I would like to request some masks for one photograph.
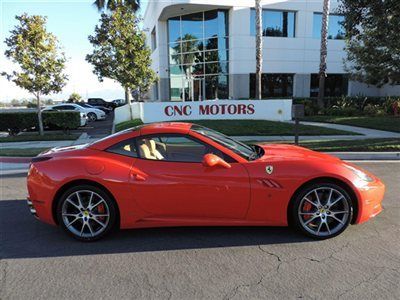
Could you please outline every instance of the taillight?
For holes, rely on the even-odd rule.
[[[53,157],[47,156],[37,156],[39,157],[34,157],[31,159],[31,163],[40,162],[46,161],[51,159]]]

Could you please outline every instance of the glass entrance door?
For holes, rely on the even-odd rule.
[[[192,77],[192,78],[187,80],[186,82],[187,92],[185,92],[185,97],[184,101],[203,101],[205,98],[205,82],[204,78]]]

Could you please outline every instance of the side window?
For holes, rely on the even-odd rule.
[[[150,136],[138,138],[137,143],[138,151],[141,158],[152,160],[158,160],[178,162],[194,162],[198,163],[202,162],[204,155],[208,153],[213,153],[223,158],[223,153],[208,145],[183,135],[158,135],[156,136]]]
[[[122,155],[133,157],[138,157],[138,155],[136,147],[135,139],[129,139],[124,141],[123,141],[116,144],[112,146],[107,149],[107,152],[109,152]]]

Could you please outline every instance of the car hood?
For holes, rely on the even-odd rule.
[[[283,144],[270,144],[266,145],[260,145],[265,152],[263,156],[259,159],[262,160],[271,159],[271,156],[277,158],[281,157],[287,159],[294,159],[321,160],[333,162],[342,162],[339,158],[326,154],[319,152],[314,151],[303,147],[291,145]]]

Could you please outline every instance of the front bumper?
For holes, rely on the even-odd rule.
[[[357,224],[365,222],[379,214],[383,210],[382,203],[385,191],[385,185],[378,179],[374,180],[376,181],[370,183],[363,187],[358,189],[359,196],[361,201],[360,202],[358,216],[355,222]]]

